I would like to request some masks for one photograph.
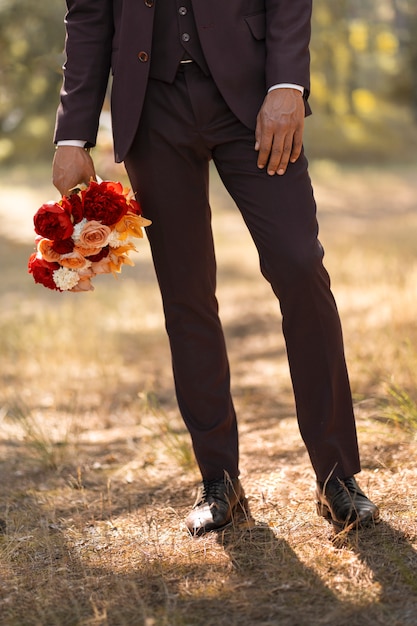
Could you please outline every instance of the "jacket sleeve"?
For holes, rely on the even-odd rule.
[[[311,31],[312,0],[265,0],[266,14],[266,82],[267,88],[278,83],[290,83],[302,85],[305,90],[305,97],[308,97],[310,89],[310,60],[309,47]]]
[[[95,145],[100,117],[109,78],[113,35],[113,0],[67,0],[67,13],[65,18],[66,34],[65,49],[66,59],[63,69],[64,73],[56,122],[54,141],[69,139],[86,139],[89,145]]]

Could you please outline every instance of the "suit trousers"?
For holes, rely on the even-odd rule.
[[[175,386],[180,411],[191,436],[194,452],[204,479],[221,478],[226,470],[232,478],[238,476],[238,438],[236,416],[231,396],[229,365],[216,297],[216,266],[208,191],[209,161],[213,160],[223,183],[240,211],[258,250],[261,270],[279,301],[300,430],[318,480],[324,481],[331,475],[343,478],[361,471],[350,388],[345,361],[341,326],[328,275],[322,263],[324,252],[319,240],[314,197],[304,154],[281,176],[271,176],[257,167],[254,132],[242,124],[231,112],[212,79],[201,72],[196,64],[181,66],[173,85],[150,78],[139,128],[125,163],[132,187],[137,193],[145,215],[154,222],[147,230],[162,298],[171,351]]]

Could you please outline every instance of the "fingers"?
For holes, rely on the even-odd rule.
[[[292,149],[290,157],[290,162],[295,163],[301,154],[303,147],[303,140],[304,120],[304,116],[302,120],[301,128],[297,129],[293,137],[293,142]]]
[[[95,180],[96,176],[93,162],[89,154],[83,148],[72,146],[61,146],[57,148],[53,162],[52,181],[54,185],[62,195],[67,195],[71,189],[75,187],[77,184],[84,183],[88,185],[91,179]]]
[[[283,90],[279,89],[268,94],[258,116],[255,134],[255,149],[259,152],[257,161],[258,167],[262,169],[266,167],[269,175],[283,175],[290,162],[295,162],[301,154],[304,123],[304,106],[300,92],[292,90]]]
[[[267,166],[267,173],[270,175],[278,174],[279,175],[283,175],[287,169],[289,163],[295,163],[302,151],[302,132],[298,129],[292,134],[290,130],[283,138],[281,141],[276,141],[276,136],[274,139]]]
[[[258,167],[262,169],[266,167],[268,175],[283,175],[293,154],[293,143],[291,133],[283,134],[286,131],[278,132],[274,135],[270,134],[266,135],[264,134],[260,143],[258,159]]]

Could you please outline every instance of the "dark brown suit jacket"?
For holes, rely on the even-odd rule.
[[[145,94],[149,72],[155,2],[169,0],[67,0],[68,12],[66,18],[67,35],[66,48],[67,59],[64,69],[64,82],[57,117],[55,141],[80,138],[95,144],[100,114],[106,92],[110,70],[112,74],[112,118],[116,161],[121,161],[125,158],[137,130]],[[234,114],[249,128],[255,128],[257,114],[268,88],[277,83],[294,83],[304,86],[307,98],[309,91],[309,44],[312,0],[191,0],[199,37],[212,76],[220,92]]]

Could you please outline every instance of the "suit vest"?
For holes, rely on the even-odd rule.
[[[209,75],[209,71],[200,42],[192,8],[191,0],[156,0],[155,9],[150,69],[150,77],[170,83],[174,81],[181,59],[191,59],[197,63],[205,74]]]

